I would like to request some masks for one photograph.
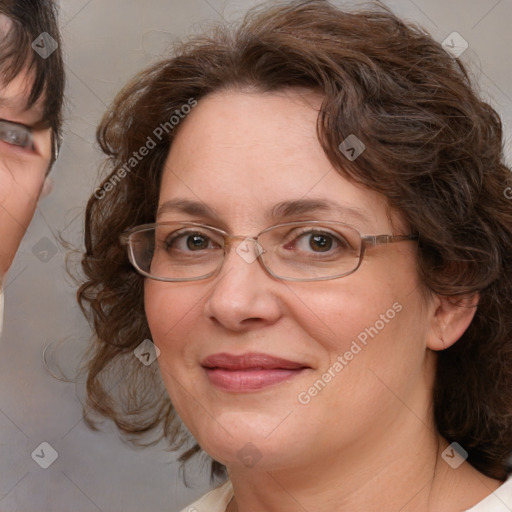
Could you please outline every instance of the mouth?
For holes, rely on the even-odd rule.
[[[306,364],[276,357],[267,354],[253,353],[244,354],[239,356],[225,353],[210,355],[200,363],[204,369],[209,380],[212,385],[225,391],[236,392],[249,392],[256,391],[285,382],[301,374],[311,368]]]

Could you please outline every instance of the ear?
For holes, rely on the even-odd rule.
[[[54,183],[52,177],[48,176],[47,176],[44,181],[41,191],[40,195],[40,199],[46,197],[52,192]]]
[[[460,339],[469,326],[475,315],[480,297],[478,293],[457,297],[445,297],[437,295],[432,299],[431,308],[431,325],[427,337],[427,346],[432,350],[438,351],[443,350],[451,346]]]

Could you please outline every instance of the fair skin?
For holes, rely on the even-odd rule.
[[[42,97],[31,108],[26,109],[33,78],[27,71],[23,71],[8,84],[0,84],[0,119],[25,125],[32,131],[33,143],[25,146],[14,144],[7,138],[0,138],[0,235],[2,242],[0,249],[0,283],[4,278],[13,260],[17,250],[33,216],[40,196],[51,159],[52,146],[51,141],[51,130],[43,121],[42,116],[43,110]],[[10,21],[4,16],[0,16],[0,32],[6,31]]]
[[[248,263],[231,249],[218,276],[195,282],[167,283],[146,279],[145,310],[154,341],[161,351],[159,365],[167,389],[177,412],[204,450],[226,466],[236,494],[227,511],[253,512],[324,511],[454,511],[469,508],[496,489],[501,482],[485,477],[466,462],[455,471],[439,457],[448,444],[434,431],[431,394],[435,367],[435,352],[454,344],[472,320],[474,307],[457,307],[445,298],[434,296],[425,299],[415,268],[415,242],[403,242],[369,248],[359,270],[345,278],[312,282],[285,282],[269,276],[257,262]],[[321,97],[309,91],[290,91],[275,93],[223,91],[204,98],[181,125],[164,168],[157,221],[184,220],[210,224],[235,234],[253,236],[272,224],[298,220],[337,220],[354,225],[362,234],[409,233],[398,214],[391,212],[382,196],[349,181],[333,168],[320,147],[315,130]],[[306,367],[283,382],[250,391],[225,390],[213,384],[201,362],[212,354],[225,353],[239,355],[256,352],[298,362]],[[307,405],[299,402],[297,396],[312,386],[347,351],[359,334],[372,325],[396,302],[403,308]],[[330,200],[338,205],[360,210],[364,217],[331,211],[317,211],[290,218],[269,219],[270,210],[279,202],[312,198]],[[199,202],[217,214],[218,219],[161,208],[167,201],[180,198]],[[250,442],[261,456],[253,467],[247,467],[239,453]],[[466,304],[471,306],[477,298],[467,297]]]

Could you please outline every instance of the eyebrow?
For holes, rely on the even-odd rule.
[[[325,199],[297,199],[299,200],[284,201],[276,204],[272,209],[267,216],[269,221],[277,221],[284,220],[291,217],[320,212],[325,213],[333,213],[340,217],[340,221],[344,221],[347,217],[364,222],[369,222],[369,219],[361,209],[353,207],[344,206],[332,201]],[[212,209],[202,202],[178,198],[167,201],[158,207],[157,217],[162,214],[176,211],[190,215],[213,219],[218,222],[223,223],[219,215]]]
[[[30,124],[16,121],[12,121],[8,119],[2,119],[2,120],[14,123],[25,127],[32,130],[39,130],[49,128],[50,124],[49,120],[45,118],[42,112],[38,116],[36,121],[31,123]],[[29,108],[24,108],[20,111],[20,106],[14,102],[11,98],[7,98],[0,96],[0,107],[6,107],[15,110],[17,110],[19,115],[21,115],[27,112],[30,113],[31,111],[35,113],[39,113],[37,109],[33,106]]]

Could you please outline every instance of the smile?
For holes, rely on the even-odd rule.
[[[289,380],[299,375],[310,367],[305,364],[275,357],[267,354],[250,353],[238,356],[225,353],[211,355],[205,359],[201,363],[212,385],[225,391],[236,392],[248,392],[257,391]]]

